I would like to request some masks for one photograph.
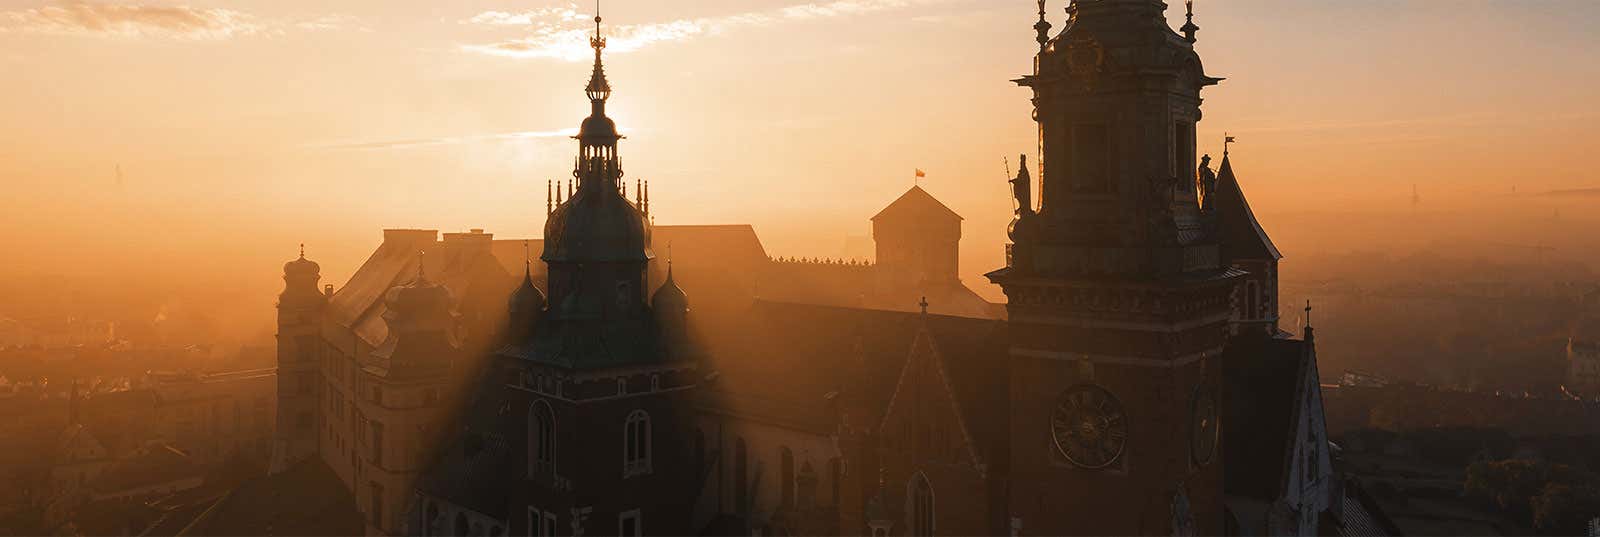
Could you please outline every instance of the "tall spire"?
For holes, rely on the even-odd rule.
[[[597,111],[602,111],[604,102],[608,99],[611,89],[605,75],[602,60],[602,52],[606,45],[606,38],[601,35],[601,28],[602,18],[599,13],[600,9],[598,0],[596,1],[595,32],[589,42],[595,53],[595,57],[592,74],[586,89],[586,93],[589,98],[596,106]]]

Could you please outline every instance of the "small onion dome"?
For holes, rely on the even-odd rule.
[[[302,251],[300,257],[285,264],[283,269],[286,276],[312,275],[318,275],[320,271],[319,263],[306,259]]]
[[[530,273],[525,271],[525,278],[519,287],[513,294],[510,300],[509,308],[512,315],[537,313],[543,311],[547,304],[547,299],[543,292],[533,284]]]
[[[676,284],[672,274],[671,263],[669,263],[667,278],[654,294],[652,300],[652,306],[657,313],[674,313],[681,314],[689,311],[689,304],[687,296],[683,289]]]
[[[605,145],[614,144],[616,140],[620,138],[614,121],[601,113],[597,113],[584,119],[577,136],[580,140],[589,141],[597,145]]]
[[[392,288],[385,294],[385,303],[388,310],[385,315],[386,320],[416,323],[438,318],[448,318],[450,314],[451,298],[449,290],[442,285],[436,284],[419,275],[416,279],[408,284]]]

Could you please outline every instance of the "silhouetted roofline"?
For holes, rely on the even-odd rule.
[[[927,205],[931,201],[931,206],[942,210],[959,221],[965,219],[918,185],[914,185],[869,220],[876,221],[891,212],[913,204]]]
[[[1275,261],[1283,257],[1253,214],[1234,173],[1228,156],[1224,155],[1218,174],[1216,194],[1220,199],[1216,205],[1222,236],[1223,253],[1230,259],[1267,258]]]

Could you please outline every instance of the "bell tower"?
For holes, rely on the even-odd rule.
[[[1051,37],[1044,1],[1040,0],[1034,72],[1014,81],[1031,90],[1039,136],[1038,204],[1026,166],[1012,182],[1017,201],[1005,266],[987,275],[1007,293],[1011,343],[1011,516],[1024,534],[1219,534],[1222,529],[1222,492],[1218,412],[1221,355],[1227,334],[1232,286],[1241,273],[1221,263],[1210,214],[1202,212],[1196,186],[1195,123],[1201,119],[1200,90],[1221,80],[1206,76],[1195,50],[1192,14],[1181,36],[1165,20],[1166,3],[1156,0],[1078,0],[1068,5],[1064,30]]]

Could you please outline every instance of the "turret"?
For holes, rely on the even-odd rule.
[[[452,296],[447,288],[429,280],[419,258],[418,274],[411,282],[390,289],[385,296],[386,311],[382,316],[389,328],[389,340],[373,355],[382,358],[386,353],[389,363],[388,379],[435,375],[447,372],[452,365],[458,348],[450,333],[457,323],[452,308]]]
[[[663,342],[670,350],[679,351],[688,343],[688,324],[687,316],[690,310],[687,294],[676,282],[674,278],[671,260],[669,259],[666,279],[653,295],[652,308],[663,336]]]
[[[318,375],[322,343],[320,330],[324,311],[330,296],[319,290],[320,265],[306,258],[302,243],[299,257],[283,265],[285,287],[278,299],[277,356],[278,411],[275,442],[270,471],[279,472],[298,461],[315,454],[317,447],[315,420],[320,385]]]
[[[531,263],[525,259],[525,271],[524,278],[509,300],[509,321],[508,340],[514,343],[523,341],[534,329],[543,316],[547,306],[546,296],[533,282],[531,274]]]

